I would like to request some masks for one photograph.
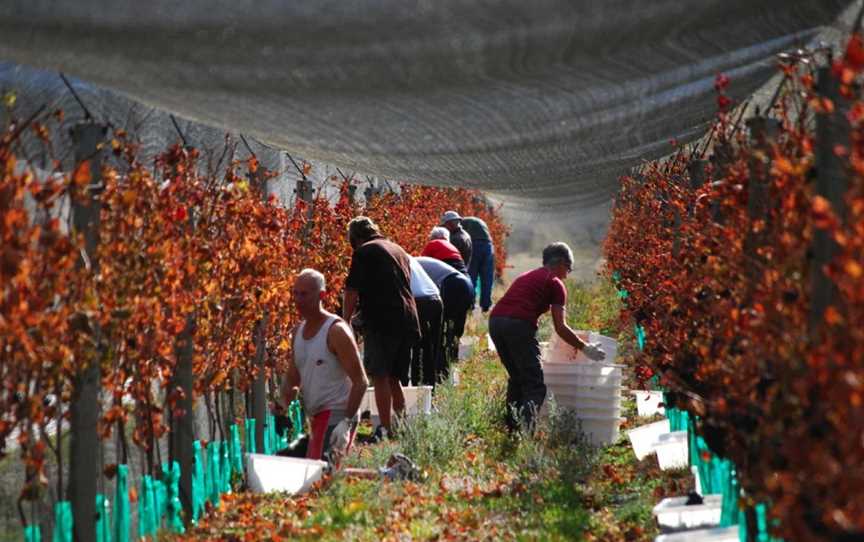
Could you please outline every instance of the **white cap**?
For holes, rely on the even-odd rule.
[[[453,220],[462,220],[462,217],[455,211],[450,210],[444,213],[441,218],[441,224],[445,224]]]

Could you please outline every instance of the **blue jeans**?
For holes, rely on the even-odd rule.
[[[481,240],[477,240],[473,242],[471,259],[469,265],[469,275],[473,284],[476,286],[479,278],[480,300],[480,306],[483,311],[488,311],[492,304],[491,295],[492,285],[494,278],[494,255],[493,246],[490,241]]]

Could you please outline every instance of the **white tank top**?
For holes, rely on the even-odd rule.
[[[330,329],[339,319],[334,316],[329,316],[313,338],[306,340],[303,335],[306,324],[305,320],[298,326],[294,339],[294,361],[301,378],[301,391],[304,410],[309,416],[313,416],[324,410],[333,410],[336,423],[343,418],[352,384],[350,379],[335,355],[327,345],[327,337]]]

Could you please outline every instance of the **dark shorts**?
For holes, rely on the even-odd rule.
[[[367,374],[371,377],[378,377],[387,376],[402,379],[407,378],[411,360],[411,349],[415,342],[414,336],[409,333],[403,333],[392,335],[373,329],[366,329],[363,334],[364,346],[364,364]]]

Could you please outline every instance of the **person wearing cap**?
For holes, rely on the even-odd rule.
[[[440,225],[446,227],[450,234],[450,243],[454,245],[459,251],[463,261],[467,265],[471,258],[472,250],[472,246],[470,236],[461,226],[461,216],[455,211],[450,210],[445,212],[442,216]]]
[[[421,256],[415,259],[439,289],[443,303],[443,343],[438,358],[436,380],[441,381],[448,377],[450,364],[457,359],[459,341],[464,332],[466,318],[473,301],[473,288],[469,278],[464,274],[439,259]]]
[[[461,224],[464,230],[469,234],[472,246],[471,253],[471,258],[468,264],[469,276],[473,284],[479,288],[480,300],[480,307],[483,313],[488,311],[492,304],[491,295],[494,278],[494,267],[495,263],[494,250],[490,231],[485,221],[477,217],[463,217]]]
[[[402,385],[410,384],[416,386],[421,384],[432,386],[436,385],[436,372],[441,342],[443,304],[438,285],[430,277],[413,256],[410,260],[411,275],[410,280],[412,294],[416,303],[421,332],[421,336],[412,348],[410,371],[410,376],[402,379]]]
[[[467,263],[463,260],[459,249],[450,242],[450,234],[449,230],[441,226],[436,226],[431,231],[430,236],[430,240],[421,252],[421,256],[431,257],[442,261],[453,267],[460,272],[468,275]]]
[[[292,288],[292,299],[302,319],[293,332],[293,356],[288,362],[286,376],[282,384],[280,397],[282,404],[278,406],[282,412],[301,391],[304,410],[309,419],[310,432],[302,444],[286,451],[285,455],[305,456],[310,459],[327,458],[336,465],[351,446],[359,419],[358,413],[368,382],[353,334],[348,324],[336,315],[323,309],[322,300],[326,291],[325,276],[315,269],[304,269],[297,275]]]
[[[375,436],[381,439],[392,431],[392,414],[401,415],[405,408],[405,399],[401,384],[409,369],[411,349],[421,335],[416,305],[410,287],[410,256],[397,244],[383,237],[377,225],[368,217],[360,216],[351,220],[348,227],[348,235],[353,254],[345,286],[343,305],[343,318],[350,322],[359,304],[363,322],[364,362],[368,374],[372,381],[381,425]]]
[[[562,242],[555,242],[544,248],[542,255],[542,266],[517,277],[500,300],[492,308],[489,321],[489,334],[509,377],[507,387],[506,402],[507,406],[506,419],[508,429],[517,430],[521,425],[529,430],[533,429],[535,416],[545,400],[546,392],[540,358],[540,348],[537,338],[537,324],[540,316],[551,309],[554,330],[562,340],[576,349],[582,351],[590,360],[601,361],[606,357],[599,343],[584,343],[566,323],[565,312],[567,292],[563,281],[572,270],[573,256],[570,247]]]

